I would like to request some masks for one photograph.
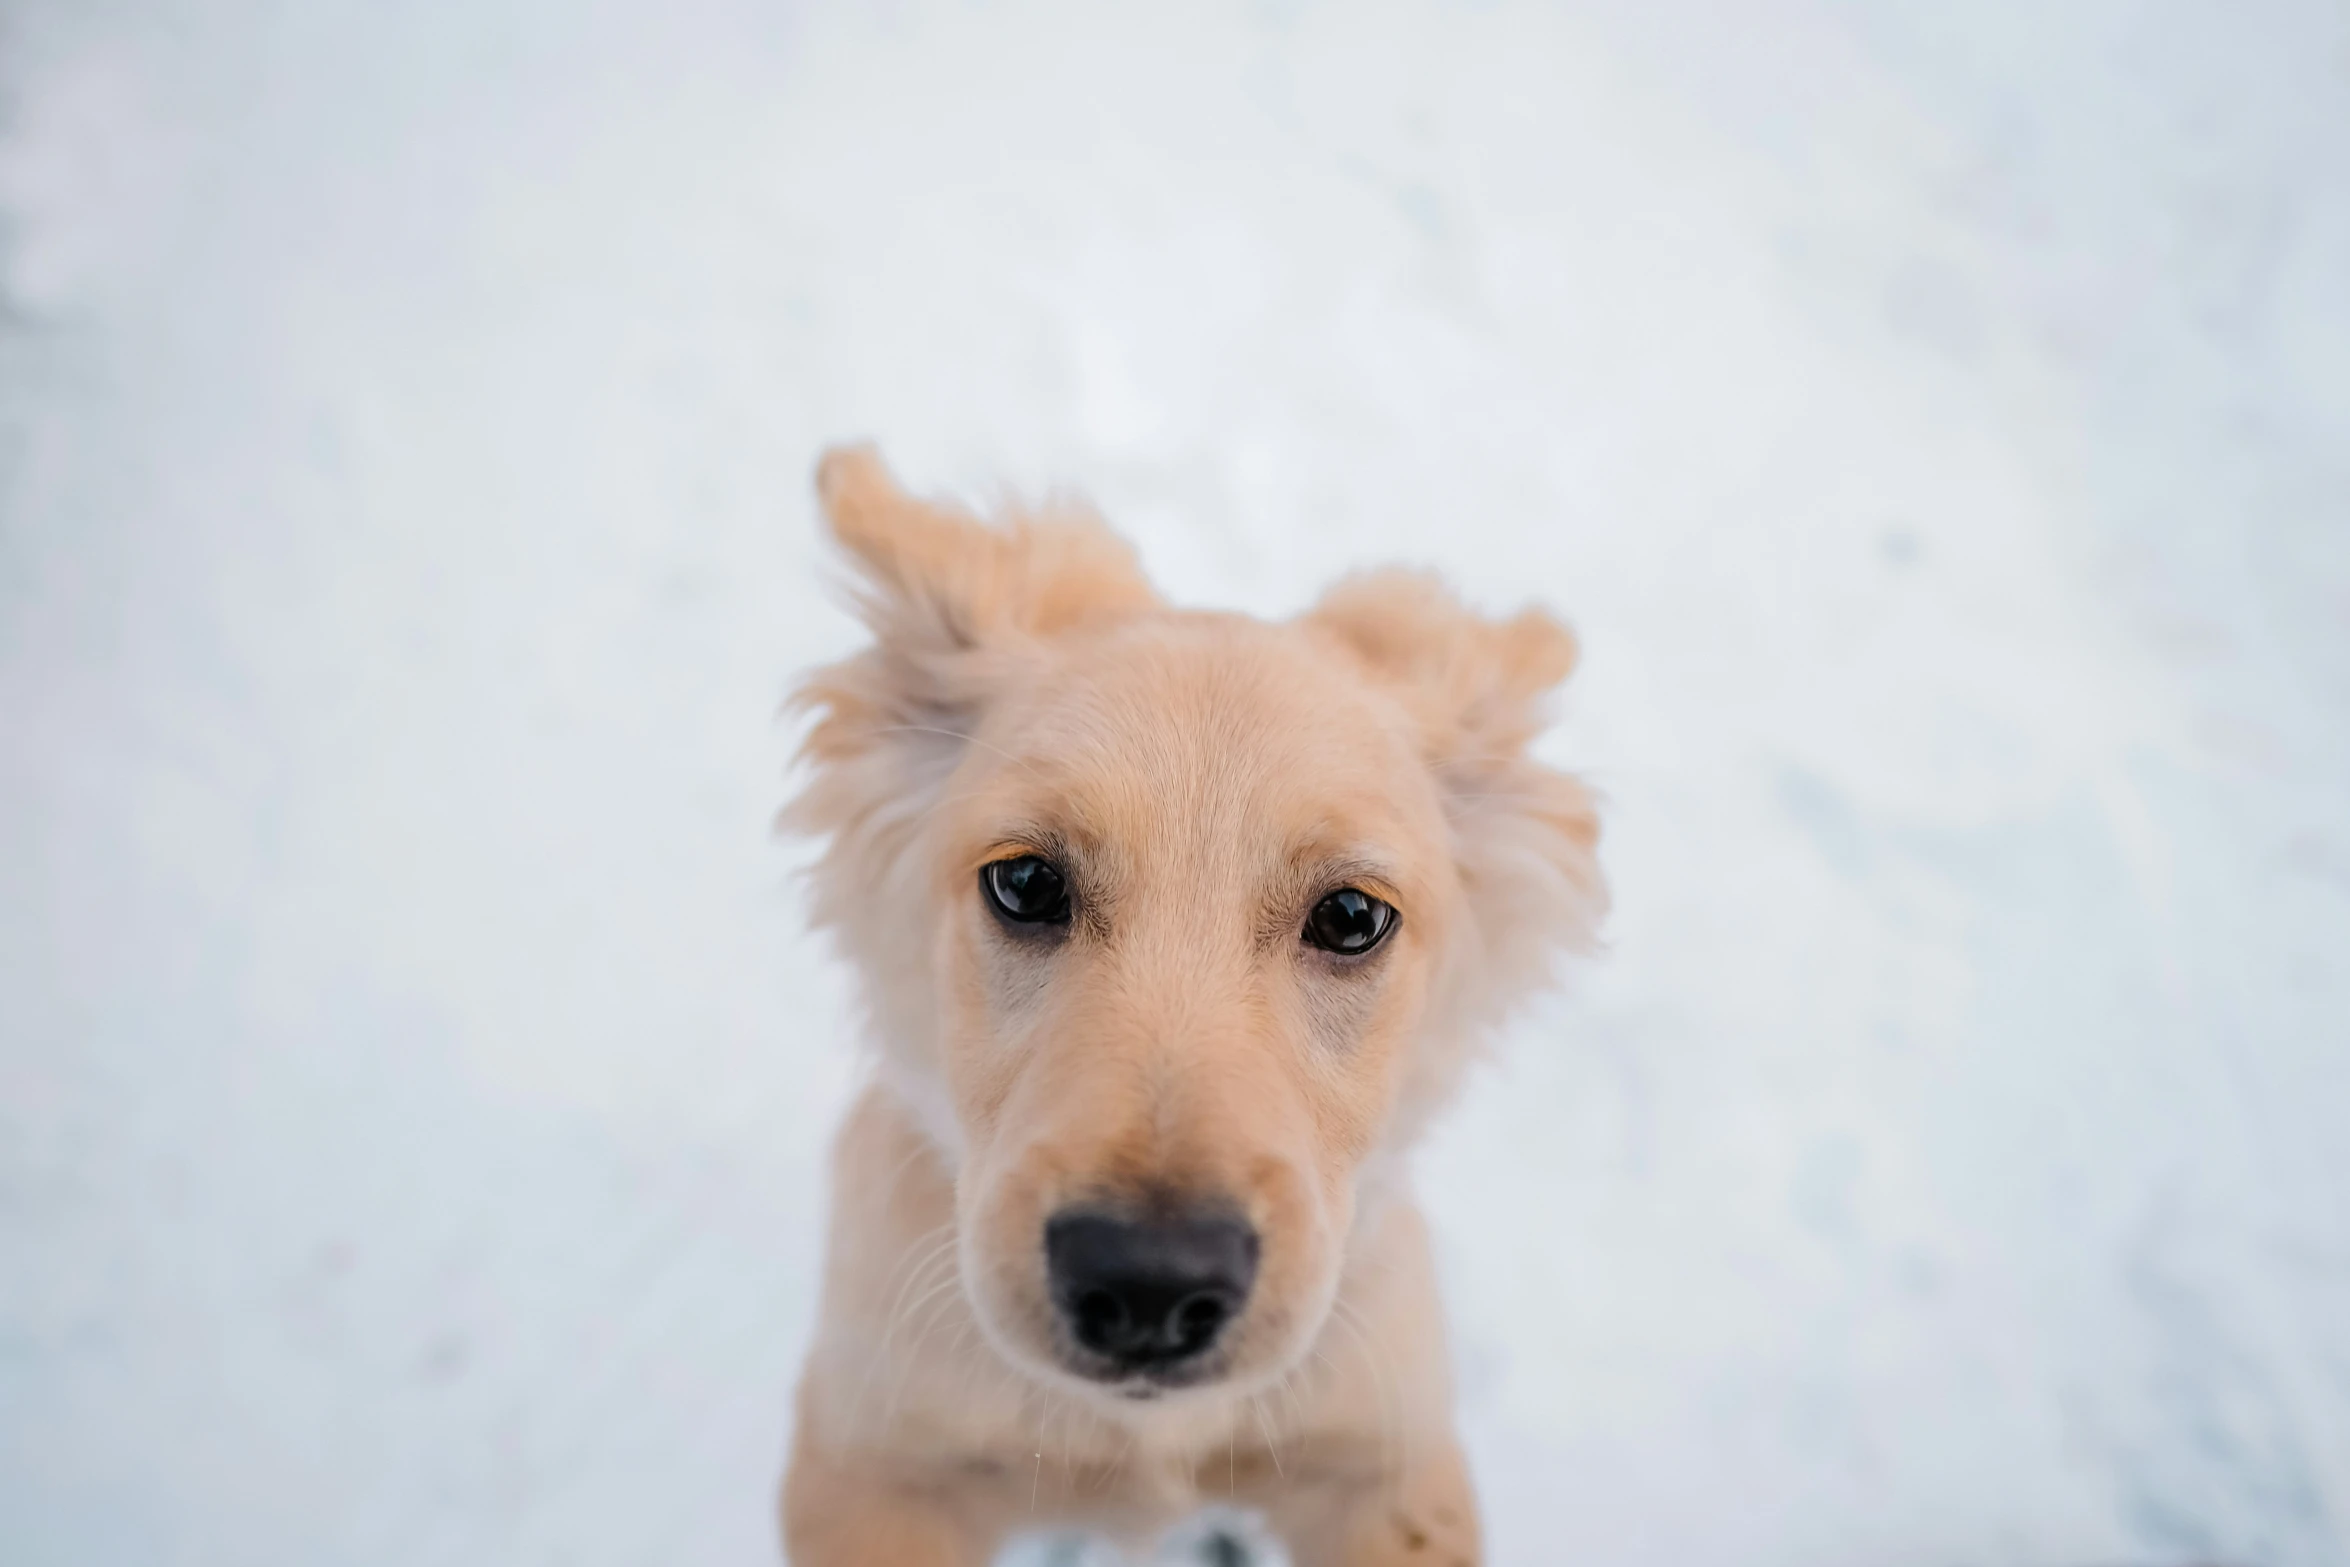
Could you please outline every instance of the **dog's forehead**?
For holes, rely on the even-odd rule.
[[[1354,669],[1295,627],[1219,615],[1167,615],[1059,650],[987,737],[1004,751],[997,786],[1067,831],[1082,833],[1181,822],[1215,836],[1265,838],[1409,831],[1429,790],[1401,716]]]

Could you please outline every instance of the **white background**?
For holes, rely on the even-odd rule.
[[[1284,614],[1352,565],[1433,562],[1493,609],[1539,597],[1575,621],[1589,650],[1553,747],[1606,791],[1612,950],[1523,1020],[1424,1162],[1499,1564],[2342,1564],[2350,1555],[2350,20],[2337,5],[1602,0],[1586,5],[792,6],[19,0],[0,39],[0,1555],[13,1564],[760,1563],[812,1289],[824,1135],[858,1071],[843,976],[801,929],[791,847],[768,838],[791,739],[773,715],[793,672],[852,645],[815,545],[806,474],[823,441],[872,434],[920,487],[1077,486],[1096,497],[1179,598]]]

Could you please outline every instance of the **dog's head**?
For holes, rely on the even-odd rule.
[[[901,493],[868,450],[828,454],[817,482],[831,530],[856,565],[873,646],[807,681],[809,783],[792,820],[830,840],[816,871],[817,912],[860,968],[892,1083],[955,1169],[962,1278],[981,1326],[1006,1357],[1050,1381],[1129,1399],[1218,1382],[1246,1388],[1277,1376],[1306,1351],[1330,1307],[1364,1182],[1446,1094],[1474,1035],[1542,977],[1553,954],[1588,937],[1603,905],[1591,800],[1574,780],[1529,758],[1541,698],[1574,664],[1571,635],[1537,610],[1498,623],[1475,617],[1429,577],[1399,573],[1353,578],[1289,624],[1171,609],[1155,596],[1125,545],[1085,512],[1065,508],[984,521]]]

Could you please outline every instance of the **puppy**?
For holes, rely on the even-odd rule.
[[[1074,1526],[1139,1543],[1211,1503],[1259,1510],[1301,1567],[1467,1567],[1481,1558],[1475,1502],[1452,1427],[1443,1323],[1402,1157],[1452,1091],[1481,1034],[1592,932],[1604,908],[1593,801],[1579,782],[1529,757],[1543,698],[1574,666],[1574,639],[1544,612],[1480,619],[1431,577],[1393,571],[1349,579],[1285,624],[1168,607],[1124,543],[1079,508],[1016,511],[994,522],[902,492],[870,449],[835,449],[816,479],[829,530],[853,565],[871,646],[805,681],[807,784],[785,821],[826,841],[813,875],[814,911],[860,972],[878,1067],[840,1134],[821,1322],[804,1373],[781,1511],[796,1567],[982,1567],[1015,1534]]]

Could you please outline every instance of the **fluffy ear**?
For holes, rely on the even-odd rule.
[[[858,605],[879,642],[902,653],[927,656],[971,651],[1023,638],[1047,636],[1090,621],[1119,616],[1158,603],[1131,550],[1087,509],[1066,503],[1042,509],[1014,509],[993,526],[950,504],[920,500],[905,494],[871,446],[843,446],[826,451],[817,467],[816,486],[829,530],[856,563],[864,582]]]
[[[1505,620],[1489,620],[1470,612],[1440,580],[1429,574],[1391,570],[1348,579],[1331,590],[1305,621],[1336,640],[1411,713],[1445,800],[1460,875],[1476,934],[1474,961],[1462,975],[1470,1008],[1494,1017],[1544,978],[1556,953],[1590,946],[1608,900],[1596,856],[1598,821],[1592,796],[1577,779],[1533,759],[1527,748],[1546,724],[1545,699],[1574,669],[1579,650],[1571,633],[1547,613],[1531,607]]]
[[[1041,642],[1074,629],[1137,613],[1158,603],[1130,548],[1085,508],[1068,502],[1039,509],[1011,508],[991,523],[953,505],[915,498],[902,491],[873,449],[860,446],[828,450],[819,463],[815,484],[828,530],[855,569],[854,603],[875,638],[870,648],[809,675],[790,704],[816,717],[801,751],[809,779],[780,825],[831,838],[816,878],[818,922],[853,925],[852,906],[882,907],[864,893],[904,869],[904,850],[957,762],[982,711],[1013,669]]]
[[[853,601],[875,638],[872,648],[810,676],[793,703],[818,715],[805,754],[819,765],[843,762],[894,738],[910,739],[914,750],[936,753],[964,737],[1004,666],[1038,641],[1083,625],[1126,616],[1158,602],[1128,546],[1079,505],[1012,510],[992,524],[950,504],[918,499],[903,491],[870,446],[832,448],[820,460],[815,483],[828,529],[857,572]]]

